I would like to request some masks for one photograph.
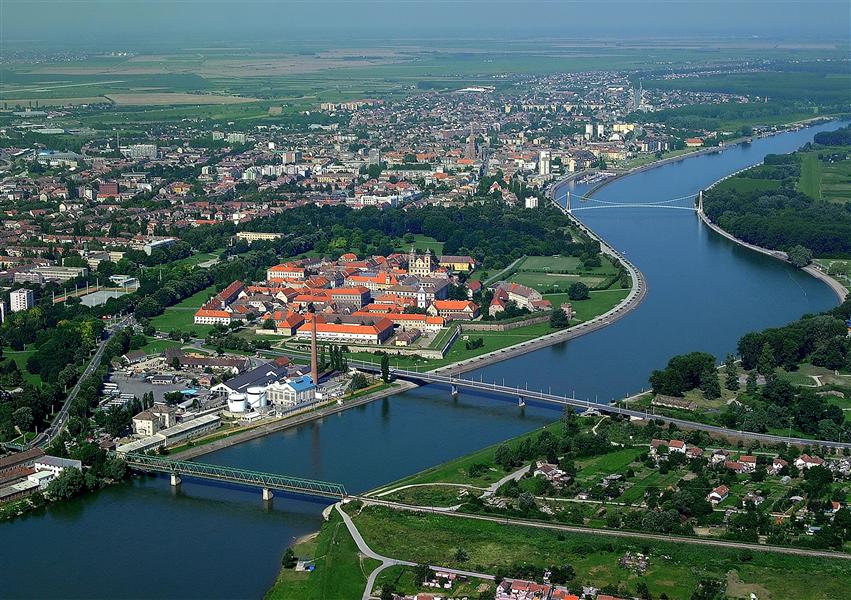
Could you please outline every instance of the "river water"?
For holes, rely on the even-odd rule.
[[[318,529],[325,502],[282,496],[265,506],[258,491],[186,481],[174,492],[164,477],[140,478],[0,525],[0,597],[85,598],[257,598],[273,583],[281,554],[293,538]],[[510,382],[605,401],[641,390],[651,370],[663,366],[673,354],[699,349],[721,356],[735,349],[736,340],[746,331],[781,324],[837,304],[828,286],[778,261],[741,248],[704,228],[692,211],[618,208],[577,212],[584,222],[626,255],[647,276],[649,294],[638,310],[598,332],[470,373],[471,377]],[[559,416],[552,408],[529,406],[522,410],[510,402],[469,394],[452,401],[446,389],[427,387],[350,410],[313,423],[203,456],[202,461],[345,483],[350,492],[360,492],[540,426]],[[818,132],[845,125],[834,122],[666,165],[617,180],[599,190],[594,197],[612,202],[642,202],[664,200],[696,192],[727,174],[761,161],[766,154],[794,151]]]

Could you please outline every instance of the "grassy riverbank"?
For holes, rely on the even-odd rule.
[[[315,568],[312,572],[283,568],[273,587],[266,593],[265,600],[315,600],[343,598],[360,598],[367,581],[368,574],[379,565],[379,561],[362,557],[358,554],[357,547],[338,513],[332,510],[328,521],[324,524],[317,535],[297,543],[293,548],[296,557],[303,559],[311,559]]]
[[[592,534],[565,533],[497,523],[461,519],[435,514],[415,514],[378,507],[368,507],[352,517],[369,546],[376,552],[396,558],[487,573],[509,572],[521,565],[534,566],[542,571],[552,565],[570,564],[577,574],[571,585],[618,586],[629,595],[636,594],[639,582],[645,582],[654,598],[665,592],[670,598],[688,598],[702,578],[725,580],[739,598],[753,592],[761,598],[822,600],[845,597],[847,579],[851,574],[851,561],[783,555],[671,543],[598,537]],[[627,551],[650,553],[648,570],[642,575],[620,566],[618,562]],[[468,556],[467,560],[459,561],[459,548]]]

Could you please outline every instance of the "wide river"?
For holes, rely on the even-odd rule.
[[[79,598],[258,598],[274,582],[281,554],[294,537],[319,529],[324,502],[280,496],[265,507],[257,491],[185,481],[176,493],[165,478],[139,478],[0,525],[0,597]],[[663,366],[673,354],[700,349],[722,356],[735,350],[736,341],[746,331],[781,324],[837,304],[828,286],[776,260],[745,250],[705,229],[692,211],[619,208],[576,213],[593,229],[628,256],[646,276],[650,292],[639,308],[613,325],[586,336],[482,369],[471,375],[607,401],[645,388],[650,370]],[[341,413],[327,419],[204,456],[203,461],[341,482],[352,492],[363,491],[537,427],[558,417],[557,411],[531,405],[522,410],[512,403],[466,393],[454,402],[444,388],[427,387]],[[761,161],[766,154],[791,152],[810,140],[816,132],[846,124],[835,122],[759,140],[715,154],[698,156],[625,177],[600,189],[594,197],[612,202],[647,202],[692,194],[727,174]]]

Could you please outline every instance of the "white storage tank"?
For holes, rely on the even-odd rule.
[[[232,413],[244,413],[247,408],[247,401],[246,394],[238,393],[233,393],[229,395],[228,402],[228,410]]]
[[[246,390],[247,394],[247,401],[249,406],[255,409],[267,405],[266,389],[264,387],[254,386],[255,387],[250,387]]]

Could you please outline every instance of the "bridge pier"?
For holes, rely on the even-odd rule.
[[[526,404],[523,396],[518,396],[518,406],[521,407],[525,407]]]
[[[262,488],[262,498],[264,501],[268,501],[272,500],[274,496],[272,490],[269,488]]]
[[[170,482],[171,486],[176,487],[180,485],[181,483],[181,479],[178,475],[177,473],[171,473],[170,478]]]
[[[457,398],[459,394],[458,388],[455,384],[451,384],[451,394],[453,398],[453,399]]]

